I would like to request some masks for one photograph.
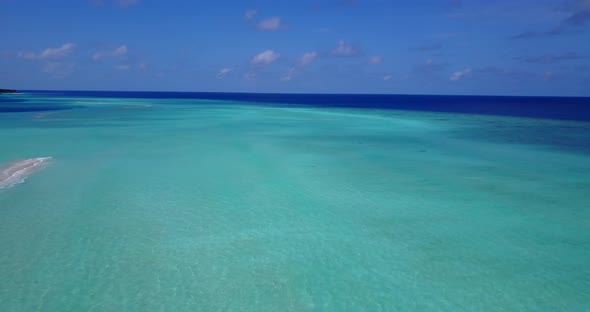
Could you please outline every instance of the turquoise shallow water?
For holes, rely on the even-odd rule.
[[[590,311],[590,122],[368,109],[293,107],[188,99],[124,99],[23,96],[35,101],[87,107],[69,110],[0,114],[0,165],[22,158],[52,157],[51,165],[28,177],[24,183],[0,190],[0,311]]]

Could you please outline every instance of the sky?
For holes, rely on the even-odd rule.
[[[506,0],[484,1],[454,0],[297,0],[222,0],[210,1],[180,0],[0,0],[0,87],[26,90],[118,90],[155,91],[240,92],[423,94],[590,96],[590,0]]]

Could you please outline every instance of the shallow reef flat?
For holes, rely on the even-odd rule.
[[[58,311],[482,311],[590,311],[589,277],[590,249],[590,122],[583,121],[402,110],[287,105],[199,99],[94,97],[63,93],[52,95],[28,93],[25,103],[36,110],[0,113],[0,161],[4,185],[13,185],[0,191],[0,312]],[[38,155],[54,158],[28,158]]]

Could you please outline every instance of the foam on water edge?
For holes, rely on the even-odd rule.
[[[11,187],[24,182],[28,176],[36,172],[45,167],[52,158],[53,157],[41,157],[37,158],[32,158],[21,160],[11,162],[0,170],[0,189]]]

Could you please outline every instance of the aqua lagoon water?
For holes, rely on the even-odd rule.
[[[0,190],[0,311],[466,311],[589,311],[590,305],[590,121],[521,114],[468,114],[458,111],[400,110],[390,107],[354,105],[303,105],[239,101],[239,96],[228,99],[141,94],[32,93],[0,96],[0,168],[22,159],[51,157],[49,165]],[[583,116],[584,112],[561,111],[560,116]],[[431,97],[422,101],[453,101]]]

